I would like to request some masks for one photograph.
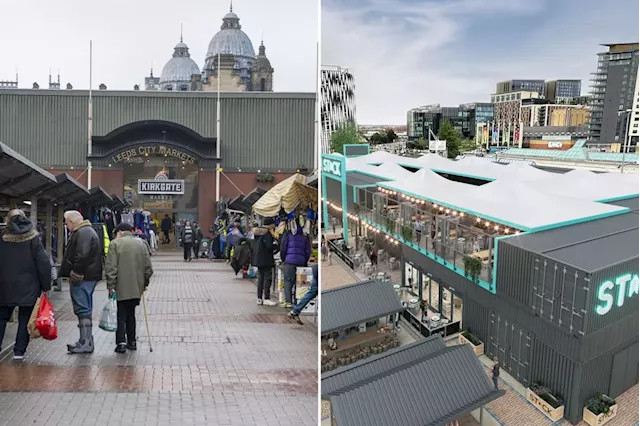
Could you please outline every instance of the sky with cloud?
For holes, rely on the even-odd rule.
[[[323,65],[336,65],[351,69],[355,76],[357,120],[359,124],[406,124],[406,111],[417,106],[438,103],[446,107],[469,102],[488,102],[498,81],[519,78],[544,79],[582,79],[582,93],[588,94],[589,77],[597,65],[597,53],[607,49],[599,44],[622,42],[639,42],[639,0],[336,0],[323,0],[321,16],[321,52]]]
[[[10,8],[6,5],[0,18],[0,80],[14,80],[17,69],[21,88],[31,88],[33,82],[38,82],[41,88],[47,87],[50,68],[55,77],[59,69],[63,88],[69,81],[77,89],[87,89],[89,85],[89,40],[93,40],[93,88],[104,82],[109,89],[131,90],[136,83],[142,85],[152,66],[156,76],[160,75],[163,66],[171,57],[180,38],[180,28],[183,23],[185,43],[189,46],[192,59],[202,68],[209,42],[220,29],[223,17],[229,10],[230,0],[186,0],[177,2],[173,0],[156,0],[152,2],[121,0],[101,2],[82,0],[67,0],[60,2],[45,0],[13,1]],[[242,29],[252,41],[256,55],[263,36],[267,55],[275,69],[274,86],[276,91],[315,92],[317,76],[318,5],[315,1],[286,0],[236,0],[233,5],[234,12],[239,16]]]

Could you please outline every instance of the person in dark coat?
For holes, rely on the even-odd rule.
[[[0,345],[3,340],[7,323],[16,307],[18,307],[18,328],[14,348],[14,360],[23,360],[29,341],[29,336],[27,325],[37,299],[42,293],[51,290],[51,265],[37,231],[33,227],[32,223],[21,210],[11,210],[7,217],[7,224],[0,243]]]
[[[270,300],[270,290],[273,278],[273,269],[275,265],[274,255],[279,251],[277,241],[274,235],[275,224],[273,218],[265,218],[263,226],[256,227],[254,231],[253,250],[253,258],[252,265],[258,268],[258,294],[257,305],[275,306],[278,304]]]
[[[101,243],[89,220],[85,220],[79,211],[68,211],[64,213],[65,224],[71,233],[58,275],[69,278],[71,298],[75,315],[78,317],[80,336],[77,343],[66,345],[70,354],[85,353],[92,353],[94,349],[92,330],[93,294],[97,282],[102,279],[103,265],[103,252]]]
[[[302,232],[302,228],[298,226],[297,232],[294,234],[288,231],[284,236],[282,244],[281,257],[284,264],[285,300],[283,307],[288,308],[292,308],[292,298],[296,280],[297,267],[306,267],[311,254],[311,243],[308,237]]]
[[[164,238],[163,239],[163,244],[169,244],[170,242],[170,232],[172,224],[172,222],[169,216],[170,215],[165,215],[161,222],[161,229],[163,233]]]
[[[193,222],[194,233],[194,237],[193,250],[194,256],[197,260],[200,256],[199,255],[200,245],[203,238],[203,233],[201,228],[197,222]]]

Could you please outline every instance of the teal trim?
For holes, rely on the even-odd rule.
[[[365,222],[386,234],[402,242],[402,243],[424,255],[434,261],[442,265],[461,276],[468,279],[464,274],[464,270],[460,268],[448,261],[427,251],[427,250],[421,247],[417,246],[412,242],[406,242],[403,237],[389,232],[378,224],[364,217],[360,216],[360,219]],[[476,284],[493,294],[496,294],[495,285],[482,280],[479,280]],[[494,270],[493,274],[495,274],[495,261],[494,264]]]
[[[456,210],[479,217],[483,218],[483,219],[502,224],[517,229],[524,231],[531,231],[531,229],[525,226],[500,219],[496,218],[492,216],[484,215],[476,212],[472,210],[465,209],[446,203],[444,203],[438,200],[432,199],[406,191],[400,191],[396,188],[390,187],[383,182],[377,185],[388,189],[393,191],[402,192],[413,197],[421,199],[433,203],[440,205],[444,207]]]
[[[342,205],[342,228],[344,241],[348,243],[348,232],[349,228],[348,215],[347,184],[346,173],[346,163],[344,160],[341,164],[341,168],[343,172],[341,175],[345,177],[341,181]]]
[[[464,177],[491,182],[496,180],[495,178],[481,177],[482,176],[473,175],[462,173],[443,170],[441,169],[431,168],[430,170],[437,173],[441,173],[450,175],[454,175]]]
[[[635,198],[638,198],[640,194],[635,193],[637,194],[632,194],[616,197],[606,199],[598,200],[595,202],[605,203],[609,203],[613,202],[618,201]]]
[[[322,173],[323,178],[325,178],[327,177],[331,179],[336,180],[341,182],[342,180],[342,179],[338,177],[331,174],[326,173]]]
[[[353,185],[354,188],[361,188],[376,187],[379,185],[377,184],[364,184],[362,185]]]
[[[577,219],[569,221],[561,222],[535,228],[529,230],[529,232],[539,232],[558,228],[587,222],[599,219],[616,216],[622,214],[628,213],[631,210],[628,208],[623,208],[622,210],[605,213],[600,214]]]
[[[358,197],[357,196],[358,192],[357,192],[358,190],[356,186],[354,186],[353,188],[352,186],[353,194],[353,202],[357,204]]]
[[[328,209],[328,203],[326,185],[327,181],[326,180],[327,174],[323,173],[321,175],[322,197],[323,201],[322,206],[322,215],[324,227],[324,231],[328,232],[329,228]]]

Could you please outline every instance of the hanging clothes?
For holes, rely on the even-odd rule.
[[[126,212],[128,213],[122,213],[121,218],[121,222],[126,223],[132,225],[134,225],[134,217],[132,213]]]

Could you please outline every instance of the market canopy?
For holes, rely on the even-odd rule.
[[[9,198],[13,198],[21,200],[21,198],[34,193],[43,188],[57,184],[55,176],[31,162],[4,144],[0,142],[0,194]]]
[[[96,207],[103,207],[110,206],[113,202],[112,197],[107,194],[102,187],[98,187],[90,188],[89,192],[89,196],[84,200],[82,200],[83,204],[84,204]]]
[[[313,210],[317,210],[317,205],[318,199],[317,189],[307,186],[307,178],[301,174],[295,174],[276,185],[265,193],[253,206],[254,212],[262,216],[267,217],[277,216],[282,207],[288,213],[294,210],[304,203],[310,205]]]

